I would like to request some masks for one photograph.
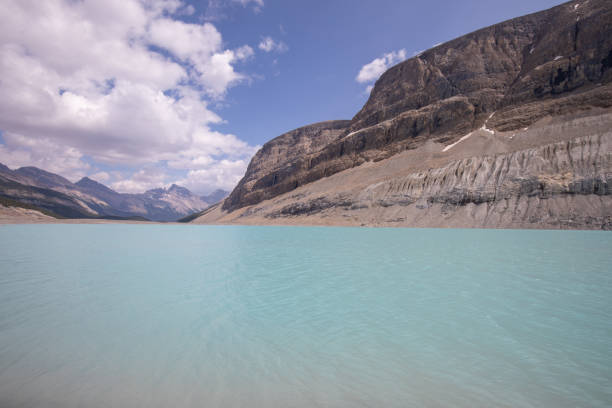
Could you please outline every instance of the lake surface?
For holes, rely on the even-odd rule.
[[[612,233],[568,231],[461,230],[125,225],[0,225],[0,407],[88,408],[93,407],[380,407],[612,407]]]

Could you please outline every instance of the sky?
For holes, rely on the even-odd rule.
[[[268,140],[295,128],[319,121],[352,118],[367,100],[374,82],[386,69],[426,49],[488,25],[558,5],[558,0],[464,0],[460,1],[340,0],[0,0],[0,162],[12,168],[34,166],[63,175],[74,182],[86,175],[118,191],[135,193],[176,183],[202,195],[219,188],[230,191],[242,177],[253,154]]]

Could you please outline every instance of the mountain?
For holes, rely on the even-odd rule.
[[[167,188],[152,189],[140,194],[120,194],[98,182],[85,177],[76,183],[80,190],[109,204],[112,210],[108,210],[116,215],[127,214],[137,214],[155,221],[175,221],[187,215],[201,211],[226,196],[228,192],[217,190],[209,196],[199,197],[186,188],[174,184]]]
[[[15,202],[23,204],[23,208],[41,209],[43,212],[56,217],[71,218],[92,218],[96,216],[87,206],[72,197],[55,190],[43,188],[31,185],[26,185],[19,183],[0,174],[0,199],[3,205],[10,206],[18,206]]]
[[[113,208],[119,207],[124,198],[122,197],[123,195],[117,192],[98,182],[87,177],[83,177],[82,179],[75,183],[79,190],[80,191],[88,194],[101,200],[106,203]]]
[[[217,189],[208,195],[202,196],[201,195],[201,199],[208,203],[212,203],[210,204],[216,203],[220,201],[229,195],[229,192],[221,189]]]
[[[377,81],[365,106],[349,121],[332,121],[306,126],[279,136],[264,145],[249,164],[246,174],[222,205],[194,222],[491,227],[550,228],[612,228],[612,204],[610,187],[612,180],[612,23],[612,3],[608,0],[570,1],[548,10],[509,20],[474,32],[432,48],[387,70]]]
[[[28,180],[34,185],[45,188],[66,188],[70,189],[73,185],[70,181],[56,174],[48,172],[32,166],[22,167],[14,171],[14,175],[20,176],[24,179]]]
[[[325,175],[324,173],[312,171],[308,174],[304,174],[303,169],[317,167],[312,160],[334,141],[338,140],[349,125],[350,121],[340,120],[317,123],[293,130],[278,137],[267,143],[255,154],[248,167],[245,175],[223,204],[224,209],[231,210],[260,202],[264,200],[295,189],[301,185],[317,179]],[[323,166],[318,166],[321,171]]]
[[[189,214],[200,211],[212,204],[205,201],[185,188],[174,184],[167,188],[160,188],[147,191],[141,195],[133,195],[131,197],[141,199],[148,213],[154,219],[162,221],[175,221]]]
[[[13,171],[0,163],[0,198],[13,205],[20,203],[49,212],[53,215],[69,218],[147,219],[157,221],[174,221],[187,215],[201,211],[218,200],[212,200],[221,195],[227,195],[227,192],[217,191],[210,201],[191,193],[188,189],[175,185],[165,188],[153,189],[141,194],[121,194],[96,181],[86,177],[74,183],[56,174],[33,167],[23,167]]]
[[[56,214],[37,206],[22,202],[13,200],[0,195],[0,222],[5,222],[7,219],[14,222],[15,218],[31,221],[32,220],[48,220],[54,218],[63,218]]]

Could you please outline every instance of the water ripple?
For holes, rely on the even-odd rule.
[[[597,232],[458,230],[90,225],[27,225],[0,228],[0,406],[13,407],[232,407],[255,406],[309,407],[609,407],[612,400],[612,234]]]

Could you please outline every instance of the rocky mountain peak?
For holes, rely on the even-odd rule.
[[[503,131],[512,131],[525,128],[544,118],[612,107],[612,9],[610,0],[571,1],[548,10],[513,19],[481,29],[435,47],[390,68],[377,81],[367,102],[351,121],[335,121],[307,126],[284,134],[265,144],[253,158],[244,177],[223,204],[222,208],[230,212],[286,193],[304,185],[363,164],[381,161],[408,150],[414,150],[430,142],[449,144],[481,128]]]
[[[172,193],[187,197],[188,196],[192,196],[193,194],[191,191],[184,187],[176,185],[177,184],[172,184],[168,189],[167,191],[171,193]]]
[[[27,166],[25,167],[21,167],[14,171],[15,174],[31,179],[35,184],[39,186],[48,188],[53,187],[68,187],[73,185],[73,183],[63,177],[53,173],[31,166]]]
[[[109,193],[119,194],[105,185],[99,182],[94,180],[87,177],[84,177],[74,184],[79,187],[84,188],[102,191]]]

